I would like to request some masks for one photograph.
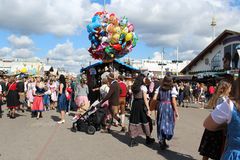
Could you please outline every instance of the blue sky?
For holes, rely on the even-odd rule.
[[[213,16],[217,19],[216,35],[220,34],[223,30],[228,29],[236,31],[240,31],[239,10],[240,0],[214,0],[208,1],[190,0],[175,1],[172,3],[168,0],[106,0],[106,10],[110,13],[114,13],[119,17],[126,16],[130,22],[134,24],[136,33],[140,37],[137,45],[127,57],[138,59],[148,58],[153,59],[160,59],[160,52],[164,49],[164,59],[176,60],[176,48],[179,47],[179,59],[186,60],[191,60],[212,41],[212,30],[210,26],[211,20]],[[0,0],[0,57],[9,57],[22,58],[37,57],[45,59],[49,56],[55,66],[65,64],[69,68],[91,60],[87,51],[90,45],[86,29],[87,19],[91,19],[95,12],[103,10],[103,0],[43,0],[39,1],[31,0],[27,3],[23,0],[8,1]]]

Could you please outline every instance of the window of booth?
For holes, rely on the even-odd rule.
[[[240,44],[238,43],[234,43],[236,44],[232,44],[232,67],[233,69],[237,69],[238,67],[239,60],[239,56],[237,50],[236,51],[236,46]]]
[[[223,64],[223,68],[227,70],[231,69],[231,62],[232,58],[230,57],[232,57],[231,50],[232,45],[227,45],[229,46],[224,47],[224,53]]]
[[[212,58],[211,63],[211,69],[214,70],[220,69],[221,65],[221,51],[217,52],[219,53],[215,53],[217,54]]]

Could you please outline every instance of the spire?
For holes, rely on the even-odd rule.
[[[210,25],[212,26],[212,40],[216,39],[215,38],[215,33],[216,23],[216,19],[213,15],[212,20],[212,21]]]

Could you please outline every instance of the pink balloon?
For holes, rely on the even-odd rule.
[[[127,25],[129,32],[133,32],[134,31],[134,27],[133,24],[128,24],[128,27]]]

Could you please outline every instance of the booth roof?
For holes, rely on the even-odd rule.
[[[138,71],[139,69],[133,67],[133,66],[125,64],[126,63],[119,61],[121,60],[114,60],[113,63],[117,63],[131,70],[133,70]],[[81,69],[80,72],[82,72],[91,68],[104,64],[101,60],[100,62],[98,62],[94,64],[93,64]]]

